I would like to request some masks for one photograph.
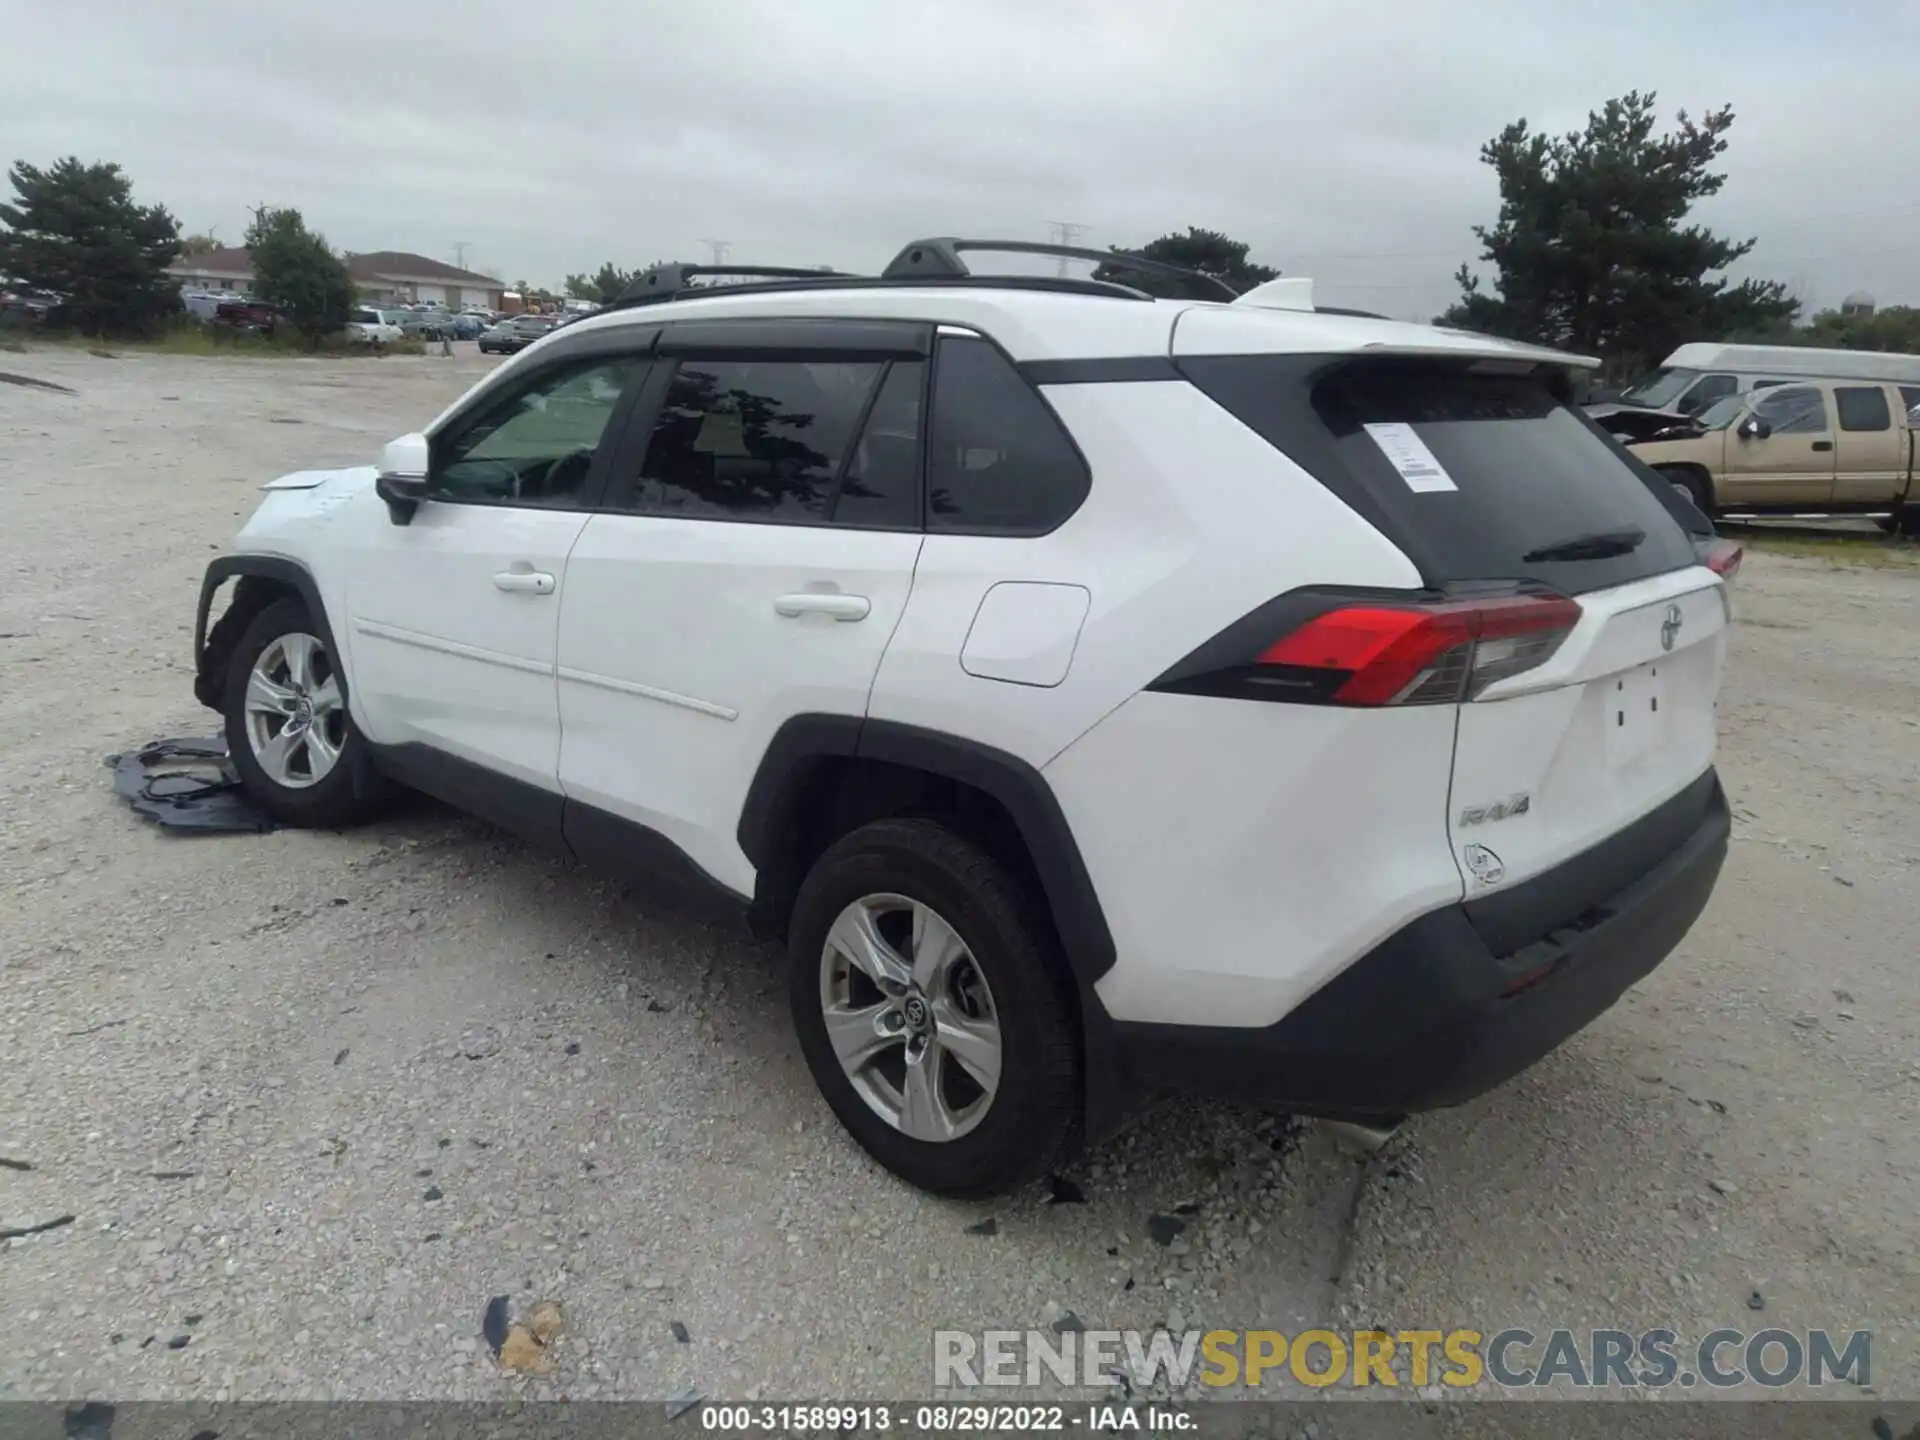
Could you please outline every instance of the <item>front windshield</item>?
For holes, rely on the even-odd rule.
[[[1621,398],[1625,402],[1656,409],[1668,408],[1702,372],[1684,368],[1662,368],[1645,377],[1623,393]]]
[[[1749,396],[1736,394],[1724,397],[1711,405],[1694,417],[1694,423],[1705,430],[1715,431],[1727,428],[1744,409]]]

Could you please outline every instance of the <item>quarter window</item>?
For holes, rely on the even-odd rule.
[[[650,439],[640,472],[641,508],[671,515],[824,524],[870,397],[886,368],[883,362],[839,362],[690,359],[680,362]]]
[[[562,508],[578,507],[604,432],[627,385],[648,363],[643,357],[588,358],[541,374],[526,386],[500,399],[435,455],[431,493],[444,500]]]
[[[1086,465],[1048,404],[991,343],[971,337],[941,340],[935,370],[928,461],[928,530],[957,533],[1033,535],[1055,529],[1079,507],[1091,487]]]
[[[1840,430],[1848,432],[1869,432],[1890,430],[1892,425],[1891,411],[1884,388],[1877,386],[1842,386],[1835,389],[1835,400]]]

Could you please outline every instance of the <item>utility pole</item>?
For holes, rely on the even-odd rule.
[[[720,239],[701,237],[699,243],[709,246],[712,256],[711,263],[717,266],[723,264],[731,247],[731,241]]]
[[[1058,220],[1048,222],[1053,239],[1053,243],[1064,246],[1074,245],[1084,233],[1087,227],[1083,224]],[[1060,257],[1057,274],[1061,277],[1066,277],[1068,261],[1066,257]]]
[[[458,269],[466,269],[466,253],[469,242],[461,241],[455,241],[454,248],[456,253],[454,263]]]

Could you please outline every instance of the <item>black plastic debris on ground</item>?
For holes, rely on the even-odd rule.
[[[498,1295],[490,1299],[483,1315],[481,1331],[484,1342],[497,1360],[509,1332],[509,1316],[510,1296]]]
[[[275,822],[246,796],[222,738],[164,738],[135,751],[107,757],[105,763],[113,772],[114,789],[136,809],[170,831],[212,833],[265,833],[275,828]]]

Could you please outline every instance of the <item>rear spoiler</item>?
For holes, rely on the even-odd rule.
[[[1516,375],[1544,365],[1572,371],[1590,372],[1600,369],[1600,359],[1547,348],[1457,332],[1461,335],[1462,344],[1426,345],[1381,342],[1359,346],[1356,353],[1413,358],[1450,359],[1472,359],[1485,363],[1475,366],[1491,373],[1499,373],[1508,366]]]

